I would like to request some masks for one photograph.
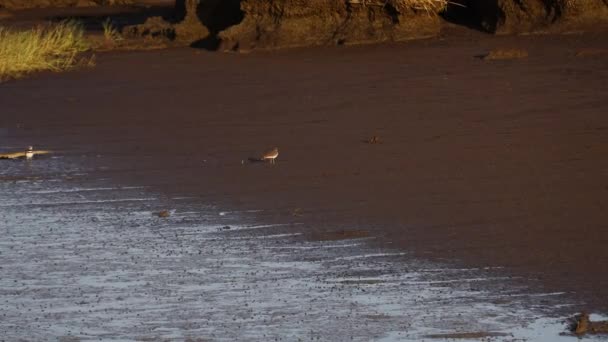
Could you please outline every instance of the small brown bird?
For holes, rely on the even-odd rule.
[[[261,160],[265,161],[268,160],[273,164],[275,163],[275,159],[278,157],[279,153],[278,147],[274,147],[273,149],[267,151],[262,155]]]

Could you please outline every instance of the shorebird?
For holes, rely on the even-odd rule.
[[[34,147],[30,146],[25,150],[21,150],[21,152],[1,153],[0,154],[0,159],[19,159],[24,158],[29,160],[30,159],[34,158],[35,155],[52,153],[51,151],[39,150],[35,150],[34,152]]]
[[[19,152],[15,152],[0,154],[0,159],[16,159],[25,158],[29,160],[34,159],[32,158],[36,155],[42,155],[52,153],[51,151],[45,150],[34,150],[32,146],[29,146],[25,151],[23,150]]]
[[[264,161],[268,160],[273,164],[275,163],[275,159],[278,157],[279,153],[278,147],[274,147],[273,149],[267,151],[262,155],[261,160]]]
[[[25,155],[26,159],[32,159],[34,157],[34,153],[33,146],[29,146],[27,150],[25,151]]]

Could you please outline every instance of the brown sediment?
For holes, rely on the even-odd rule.
[[[60,75],[44,75],[0,86],[0,127],[10,128],[9,147],[34,144],[68,152],[79,162],[100,163],[99,172],[129,184],[143,184],[170,197],[185,195],[230,210],[255,210],[259,222],[283,224],[280,228],[326,239],[347,239],[351,231],[367,231],[377,246],[407,251],[417,257],[473,267],[501,267],[499,271],[547,291],[564,292],[567,304],[583,305],[593,311],[608,309],[608,272],[601,272],[608,263],[608,184],[606,180],[608,145],[608,67],[604,58],[577,58],[572,51],[607,48],[605,35],[492,36],[472,31],[458,31],[447,38],[386,45],[300,49],[246,54],[214,54],[186,49],[99,55],[97,68]],[[486,63],[470,56],[503,46],[516,46],[530,52],[524,63]],[[267,146],[280,146],[281,154],[276,164],[241,162]],[[374,146],[360,142],[371,134],[381,136],[385,144]],[[301,208],[302,215],[293,215],[295,208]],[[25,121],[29,129],[16,128]]]
[[[521,49],[512,49],[498,48],[494,49],[487,54],[482,57],[485,60],[495,60],[516,59],[524,58],[528,57],[528,51]]]

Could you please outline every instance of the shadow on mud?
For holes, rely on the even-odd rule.
[[[92,32],[103,32],[103,23],[110,18],[116,29],[121,30],[126,26],[143,24],[148,18],[155,17],[160,17],[169,22],[176,22],[179,18],[176,17],[175,9],[172,4],[161,4],[152,6],[103,6],[81,7],[51,8],[44,8],[26,9],[13,12],[13,17],[4,21],[4,23],[13,26],[23,27],[34,26],[40,23],[49,21],[54,22],[68,20],[76,20],[82,23],[87,31]]]
[[[470,28],[476,30],[480,31],[487,32],[481,24],[479,16],[475,10],[474,6],[471,1],[467,0],[455,0],[448,3],[447,7],[444,12],[441,13],[441,17],[446,21],[453,24]]]
[[[190,47],[214,51],[218,50],[221,44],[221,40],[218,36],[220,32],[230,27],[241,23],[244,18],[244,13],[241,9],[241,0],[218,0],[208,1],[198,4],[192,5],[190,0],[178,0],[176,6],[176,12],[181,19],[185,19],[188,11],[195,12],[198,19],[209,31],[209,35],[202,39],[193,42]]]

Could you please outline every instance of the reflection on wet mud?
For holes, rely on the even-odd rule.
[[[564,320],[544,316],[560,299],[562,293],[527,293],[525,289],[508,289],[508,279],[482,269],[455,269],[414,259],[406,252],[374,249],[366,245],[370,233],[362,229],[353,236],[338,231],[312,242],[293,224],[280,234],[270,229],[277,227],[252,221],[254,212],[228,212],[185,198],[164,198],[147,188],[115,185],[89,175],[86,170],[66,158],[46,158],[30,163],[7,163],[0,170],[0,303],[0,335],[9,340],[27,339],[42,340],[61,338],[145,340],[201,338],[207,340],[234,340],[415,341],[423,338],[473,340],[481,338],[524,339],[555,341],[565,329]],[[163,217],[154,214],[171,207],[171,214]]]

